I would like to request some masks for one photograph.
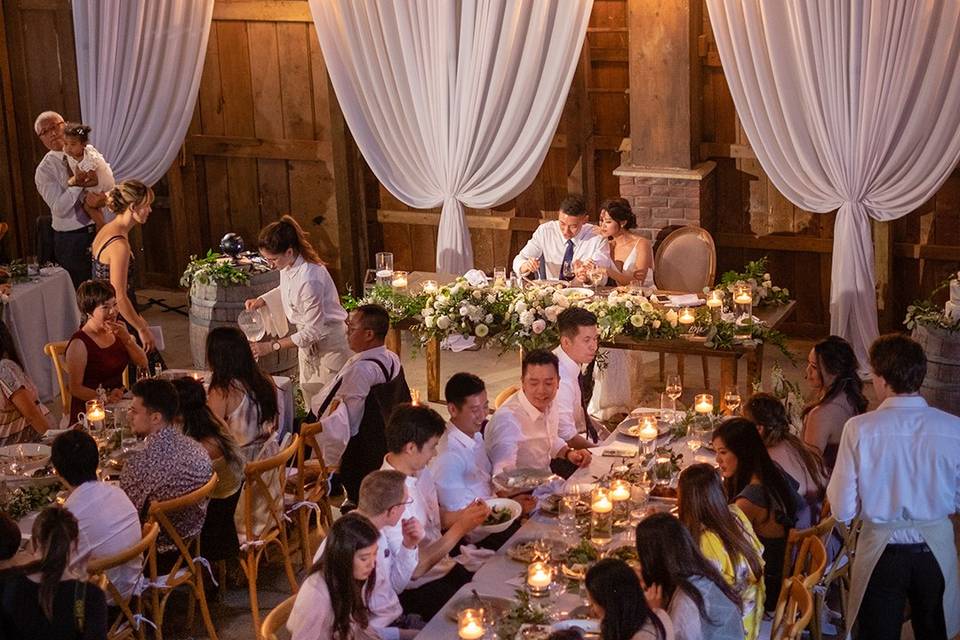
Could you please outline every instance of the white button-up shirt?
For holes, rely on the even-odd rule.
[[[115,555],[137,544],[141,539],[141,526],[136,509],[125,492],[118,486],[98,481],[88,481],[75,488],[65,501],[64,506],[78,521],[79,533],[76,563],[85,563]],[[140,558],[135,558],[122,565],[106,572],[109,579],[125,597],[131,594],[142,573],[142,562]]]
[[[51,211],[53,230],[62,232],[76,230],[94,224],[83,208],[81,201],[85,190],[80,186],[67,187],[67,181],[71,177],[64,162],[65,158],[63,152],[50,150],[42,159],[35,172],[35,182],[37,190]]]
[[[321,341],[328,332],[324,325],[344,322],[348,315],[341,305],[336,287],[328,271],[324,266],[307,261],[300,255],[291,266],[280,270],[280,283],[279,287],[283,309],[287,320],[295,324],[298,331],[290,336],[297,348],[309,350],[311,345]]]
[[[517,468],[548,469],[551,460],[567,444],[558,434],[558,426],[555,403],[545,412],[540,411],[530,403],[521,388],[495,412],[487,426],[484,437],[488,456],[493,464],[493,476],[505,470]]]
[[[559,280],[561,267],[566,250],[567,241],[562,235],[558,221],[554,220],[540,225],[535,231],[530,239],[515,257],[513,263],[513,270],[519,274],[521,265],[528,259],[540,259],[545,265],[546,279]],[[595,225],[586,223],[573,239],[573,260],[582,262],[591,261],[601,266],[608,267],[612,266],[607,239],[598,233]]]
[[[327,415],[319,417],[323,427],[322,432],[317,435],[318,444],[322,447],[324,463],[328,465],[338,465],[350,439],[358,433],[364,410],[366,398],[372,386],[386,382],[382,370],[374,363],[365,360],[376,360],[383,363],[388,373],[392,371],[395,377],[400,370],[401,363],[398,356],[383,346],[378,346],[353,355],[347,361],[336,378],[310,400],[310,406],[315,415],[319,415],[321,405],[330,394],[339,379],[343,381],[333,398],[340,403],[332,412],[327,409]]]
[[[396,526],[384,528],[383,532],[387,539],[391,553],[398,555],[402,552],[402,520],[414,517],[423,525],[425,533],[420,545],[428,545],[440,539],[442,535],[437,490],[429,467],[421,470],[417,476],[407,476],[405,483],[411,503],[406,505],[401,521]],[[453,568],[455,561],[448,555],[432,567],[422,576],[409,582],[407,586],[412,590],[444,576]],[[385,459],[381,469],[397,470]]]
[[[558,422],[558,435],[566,441],[587,430],[582,403],[582,393],[579,382],[579,377],[582,367],[566,354],[562,347],[558,346],[552,352],[558,357],[560,382],[554,403],[556,407]]]
[[[931,407],[919,396],[896,396],[885,399],[876,410],[854,417],[847,421],[842,434],[836,463],[826,492],[834,514],[839,521],[848,522],[858,515],[869,522],[884,523],[908,520],[940,520],[960,510],[960,418]],[[894,531],[889,543],[918,543],[923,537],[915,528]]]
[[[435,481],[436,489],[440,506],[447,511],[457,511],[466,507],[477,498],[484,499],[495,497],[495,492],[491,483],[492,465],[487,453],[481,433],[476,433],[472,438],[448,421],[446,431],[438,443],[437,454],[430,464],[430,469]]]

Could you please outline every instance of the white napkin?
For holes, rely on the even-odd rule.
[[[672,305],[680,307],[693,306],[699,306],[705,304],[705,300],[701,299],[697,294],[680,294],[678,295],[669,295],[668,297]]]
[[[464,277],[471,286],[482,286],[488,283],[488,278],[484,272],[476,269],[471,269],[464,274]]]
[[[266,334],[278,337],[286,336],[289,331],[289,326],[283,310],[281,295],[278,287],[260,296],[260,298],[265,301],[265,306],[259,309],[262,320],[264,324]]]
[[[494,550],[479,548],[471,544],[466,544],[460,546],[460,554],[453,559],[473,574],[478,571],[483,564],[496,553]]]
[[[473,336],[465,337],[459,334],[454,334],[445,338],[441,344],[441,349],[457,352],[469,350],[475,347],[475,340]]]
[[[562,478],[558,478],[550,482],[537,487],[532,491],[532,495],[539,500],[548,496],[558,494],[562,492],[566,481]]]

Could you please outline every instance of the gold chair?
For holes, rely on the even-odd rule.
[[[800,577],[806,587],[811,588],[823,577],[827,562],[826,542],[834,528],[835,520],[831,515],[816,526],[800,530],[792,529],[788,532],[784,560],[784,568],[792,568],[790,575],[785,574],[785,578]],[[799,542],[799,550],[794,558],[794,553]]]
[[[329,475],[335,471],[337,467],[328,467],[322,460],[322,448],[316,439],[318,434],[322,432],[322,423],[318,422],[301,425],[299,442],[297,450],[297,470],[294,477],[287,480],[295,486],[294,497],[296,505],[311,503],[317,505],[316,516],[318,528],[326,532],[333,522],[332,508],[328,491]],[[300,505],[297,509],[297,526],[301,556],[301,568],[308,568],[312,563],[312,558],[315,551],[309,541],[309,534],[312,508]],[[313,451],[315,457],[308,458],[308,450]]]
[[[199,603],[203,621],[210,639],[217,640],[216,630],[212,622],[205,595],[202,572],[203,566],[193,559],[201,557],[199,535],[183,538],[169,519],[169,514],[194,506],[207,499],[214,490],[218,481],[218,475],[214,472],[206,484],[191,492],[176,498],[152,503],[148,512],[148,522],[156,522],[175,545],[179,554],[165,578],[165,585],[161,587],[155,586],[152,590],[151,600],[157,639],[162,640],[163,615],[169,597],[178,587],[185,586],[189,588],[191,598],[188,605],[187,626],[192,629],[196,604]],[[153,585],[158,585],[156,559],[155,555],[149,563],[150,580]]]
[[[494,410],[498,409],[521,388],[517,385],[511,385],[499,393],[494,400]]]
[[[245,484],[241,498],[243,512],[244,530],[241,534],[241,554],[240,563],[247,578],[251,611],[255,630],[259,629],[261,621],[258,601],[257,584],[259,563],[262,556],[272,546],[278,546],[291,589],[291,593],[296,593],[298,587],[290,557],[283,497],[286,480],[286,464],[296,455],[300,440],[299,436],[295,436],[292,443],[276,455],[246,464],[244,470]],[[256,508],[265,511],[266,519],[263,528],[253,520]]]
[[[813,600],[811,592],[803,583],[800,578],[792,578],[786,581],[777,602],[770,636],[771,640],[799,640],[813,616]]]
[[[259,631],[260,638],[263,640],[278,640],[276,632],[284,627],[293,608],[297,596],[295,595],[289,597],[272,609],[263,621]]]
[[[60,393],[62,408],[62,415],[69,416],[72,397],[70,393],[69,388],[65,358],[65,354],[68,341],[59,341],[45,344],[43,348],[44,352],[52,361],[58,384]]]
[[[107,636],[107,640],[122,640],[136,636],[142,640],[145,636],[143,626],[138,618],[142,613],[142,594],[134,593],[125,598],[106,573],[113,569],[124,565],[136,558],[142,558],[143,562],[142,571],[156,561],[156,542],[159,532],[159,525],[155,522],[149,522],[143,526],[141,540],[130,548],[111,556],[88,563],[87,570],[90,580],[102,588],[119,612],[109,629]]]

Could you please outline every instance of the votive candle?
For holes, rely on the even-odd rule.
[[[705,394],[697,394],[695,397],[695,411],[700,414],[712,414],[714,406],[713,401],[713,396],[710,394],[703,393]]]
[[[425,280],[422,284],[422,290],[424,294],[432,295],[436,293],[438,289],[438,286],[436,280]]]
[[[392,287],[396,290],[406,290],[408,285],[408,279],[406,271],[393,271]]]
[[[615,502],[613,503],[629,500],[631,495],[631,490],[629,485],[625,480],[619,479],[611,481],[610,492],[610,498]]]
[[[483,610],[481,609],[465,609],[458,613],[458,636],[463,640],[478,640],[484,636],[485,632]]]

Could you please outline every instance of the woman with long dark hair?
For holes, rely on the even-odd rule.
[[[281,349],[295,346],[298,350],[300,382],[307,399],[316,394],[332,379],[351,355],[347,342],[345,322],[348,317],[340,302],[336,287],[325,265],[308,239],[308,235],[290,215],[283,215],[281,219],[268,225],[261,230],[258,240],[260,254],[272,267],[280,271],[280,285],[271,292],[245,302],[246,310],[253,310],[267,305],[267,298],[279,299],[285,319],[296,326],[296,332],[288,336],[252,345],[254,355],[260,357]],[[267,307],[271,310],[279,305],[272,304]]]
[[[712,640],[743,640],[744,634],[741,613],[742,604],[739,595],[724,579],[716,567],[701,554],[690,533],[675,516],[664,512],[647,517],[638,524],[636,530],[636,546],[641,567],[640,577],[650,608],[665,608],[673,624],[677,640],[707,639]]]
[[[610,255],[614,268],[608,270],[608,276],[618,284],[623,285],[634,283],[653,287],[653,255],[650,240],[631,231],[636,225],[636,217],[631,208],[629,202],[622,198],[606,200],[601,204],[598,231],[602,235],[607,238]]]
[[[601,621],[601,640],[672,640],[674,636],[672,623],[668,615],[661,609],[652,610],[647,603],[636,572],[622,560],[607,558],[599,561],[586,572],[585,583],[590,600]]]
[[[12,638],[105,640],[107,633],[107,609],[105,595],[101,589],[70,568],[75,553],[79,532],[76,518],[62,506],[52,505],[39,514],[32,528],[32,545],[40,558],[29,563],[15,566],[0,572],[0,637]]]
[[[298,593],[287,624],[294,640],[357,640],[380,637],[369,626],[370,615],[369,600],[376,581],[375,570],[379,530],[364,516],[352,512],[336,520],[330,529],[321,556],[312,566]]]
[[[206,357],[208,366],[212,372],[206,401],[215,416],[225,422],[245,461],[253,461],[268,438],[276,429],[279,412],[276,388],[272,378],[262,371],[257,364],[245,335],[237,327],[216,327],[208,334],[206,342]]]
[[[39,402],[37,388],[26,373],[16,348],[13,337],[5,323],[0,319],[0,446],[30,442],[37,442],[50,426],[49,411]]]
[[[710,464],[698,463],[684,469],[679,476],[678,491],[679,519],[690,532],[705,558],[716,565],[726,581],[740,596],[743,606],[743,624],[747,640],[758,638],[763,615],[764,595],[762,546],[745,514],[735,505],[728,505],[719,474]]]
[[[796,524],[798,512],[803,502],[797,491],[797,483],[772,461],[754,423],[744,418],[734,418],[724,421],[713,433],[713,445],[722,476],[727,500],[741,509],[747,517],[764,548],[763,555],[765,566],[766,610],[771,610],[775,606],[781,587],[787,532]]]
[[[863,392],[863,384],[858,373],[859,364],[852,346],[841,337],[832,335],[817,343],[808,354],[805,376],[815,391],[815,400],[804,409],[802,439],[820,453],[827,469],[832,471],[844,425],[849,419],[866,411],[868,402]]]

